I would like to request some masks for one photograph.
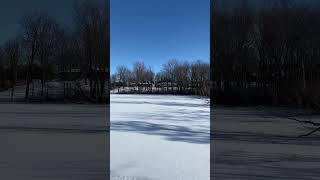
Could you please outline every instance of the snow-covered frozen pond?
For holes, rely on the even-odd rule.
[[[111,180],[187,180],[209,180],[210,158],[210,108],[208,103],[208,99],[202,99],[194,97],[162,95],[111,95],[110,113],[111,125],[111,135],[110,140],[111,156]]]
[[[107,161],[108,150],[107,143],[108,139],[107,126],[107,109],[105,105],[48,104],[5,104],[1,103],[0,109],[0,180],[30,180],[51,180],[55,179],[64,180],[106,179]]]
[[[307,137],[299,138],[298,136],[305,134],[315,128],[297,122],[291,118],[303,120],[311,120],[315,122],[320,122],[320,115],[308,114],[305,110],[301,110],[278,107],[236,107],[214,106],[212,119],[213,135],[211,153],[212,162],[211,169],[212,179],[227,180],[233,179],[242,180],[258,180],[262,179],[266,180],[281,179],[299,180],[303,179],[312,180],[318,180],[320,172],[320,143],[319,132]]]

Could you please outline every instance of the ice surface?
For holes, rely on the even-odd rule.
[[[117,95],[111,95],[111,108],[110,112],[111,124],[111,180],[177,180],[205,180],[209,179],[210,154],[209,135],[210,128],[209,115],[210,111],[207,99],[194,97],[163,95]]]
[[[107,128],[107,109],[105,105],[86,105],[64,104],[0,104],[0,179],[7,180],[50,180],[79,180],[98,179],[105,180],[107,176],[107,157],[108,153],[107,144],[108,139]]]
[[[211,174],[213,179],[225,180],[234,179],[240,180],[281,179],[299,180],[302,179],[314,180],[319,179],[320,169],[320,143],[318,134],[303,138],[298,138],[298,136],[309,132],[310,128],[295,121],[287,118],[293,116],[299,119],[311,119],[316,122],[320,120],[319,116],[315,115],[306,116],[305,110],[300,110],[277,107],[233,107],[215,106],[212,114],[213,140],[211,143],[212,157]]]

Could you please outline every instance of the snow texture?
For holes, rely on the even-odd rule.
[[[0,179],[7,180],[54,180],[87,180],[91,179],[100,180],[105,180],[107,176],[107,157],[108,152],[107,143],[109,138],[107,130],[107,118],[109,114],[105,105],[86,105],[64,104],[15,104],[1,103],[0,108]]]
[[[111,107],[110,111],[111,125],[111,180],[208,180],[210,175],[209,171],[210,161],[210,120],[209,122],[210,109],[207,103],[208,99],[184,96],[158,95],[117,95],[115,94],[111,96]]]
[[[320,116],[309,114],[304,110],[300,110],[277,107],[232,107],[214,106],[212,116],[213,138],[211,144],[211,157],[212,161],[211,168],[211,173],[212,179],[227,180],[235,179],[240,180],[257,180],[262,179],[266,180],[281,179],[299,180],[303,179],[314,180],[319,179],[320,169],[320,146],[319,135],[315,134],[309,137],[299,138],[298,136],[309,132],[311,127],[297,122],[287,117],[292,117],[302,120],[311,120],[319,123]]]

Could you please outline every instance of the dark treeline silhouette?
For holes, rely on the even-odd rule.
[[[240,1],[240,6],[231,12],[226,12],[220,9],[216,9],[214,0],[212,2],[211,39],[212,44],[211,49],[212,77],[213,87],[211,92],[214,103],[246,105],[255,105],[259,104],[270,105],[287,105],[299,107],[312,108],[320,109],[320,38],[319,34],[320,30],[320,13],[319,8],[308,6],[308,4],[297,3],[296,1],[284,0],[271,1],[267,8],[261,8],[258,12],[249,7],[248,1],[244,0]]]
[[[111,76],[111,82],[113,90],[119,93],[136,93],[159,94],[168,94],[191,95],[209,96],[210,90],[210,65],[199,60],[195,62],[191,63],[186,61],[182,62],[175,60],[171,60],[166,63],[162,65],[161,71],[157,73],[154,72],[151,67],[146,67],[143,62],[138,62],[134,63],[132,70],[127,67],[123,65],[117,67],[117,72]]]
[[[30,12],[23,16],[19,22],[20,26],[19,34],[5,42],[0,48],[0,91],[10,91],[10,98],[4,98],[13,101],[58,101],[62,100],[73,101],[79,101],[104,102],[108,99],[109,93],[108,87],[109,73],[109,12],[108,1],[97,1],[86,0],[82,1],[77,1],[74,6],[74,24],[70,27],[66,27],[59,23],[52,17],[45,13],[39,12]],[[16,88],[19,94],[21,95],[16,94]]]

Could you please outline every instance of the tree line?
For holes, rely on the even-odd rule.
[[[318,7],[312,7],[297,1],[289,0],[284,0],[270,1],[268,7],[262,8],[258,11],[254,11],[254,8],[250,7],[247,0],[241,0],[240,7],[231,12],[224,11],[215,7],[215,1],[211,2],[212,9],[211,20],[211,52],[212,76],[213,86],[212,90],[213,100],[216,103],[233,104],[255,104],[288,105],[311,108],[320,108],[320,38],[319,34],[320,30],[320,12]]]
[[[210,90],[210,67],[209,63],[202,62],[201,60],[196,61],[191,63],[187,61],[170,60],[163,65],[160,71],[156,73],[151,67],[147,67],[143,62],[137,62],[133,64],[133,68],[131,69],[124,65],[118,66],[115,73],[111,77],[111,84],[113,89],[120,93],[148,93],[171,94],[192,95],[209,96]]]
[[[8,40],[2,45],[0,45],[0,90],[12,90],[10,95],[13,102],[15,87],[24,87],[24,95],[23,99],[28,102],[37,99],[46,101],[59,99],[66,100],[86,100],[96,102],[102,102],[108,99],[109,93],[108,89],[109,71],[109,6],[108,1],[96,1],[84,0],[75,2],[73,13],[73,24],[69,26],[65,26],[49,15],[44,12],[30,12],[21,17],[19,23],[20,27],[19,32],[16,36]]]

